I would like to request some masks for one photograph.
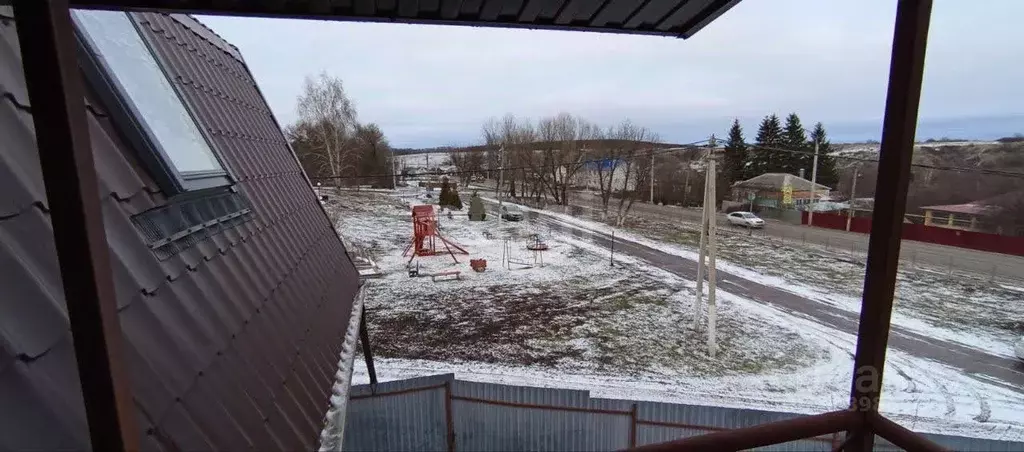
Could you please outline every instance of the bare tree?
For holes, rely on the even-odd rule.
[[[291,129],[291,135],[302,140],[307,148],[307,158],[317,170],[318,174],[329,176],[336,182],[343,176],[356,172],[359,161],[353,137],[357,125],[355,108],[345,91],[341,79],[321,73],[318,78],[306,77],[303,92],[298,98],[298,124]]]
[[[484,149],[473,147],[462,147],[453,145],[445,147],[445,151],[451,163],[456,169],[459,174],[460,179],[466,187],[469,185],[472,176],[476,176],[483,172],[484,161],[486,157]]]
[[[600,129],[595,125],[575,116],[563,113],[554,117],[541,119],[538,123],[538,137],[541,141],[541,165],[537,171],[543,175],[540,180],[545,188],[557,204],[568,205],[568,189],[576,179],[577,175],[584,166],[586,155],[583,143],[597,139],[600,135]]]
[[[357,176],[375,176],[373,186],[393,188],[392,165],[390,165],[391,152],[389,143],[378,125],[371,123],[363,125],[356,125],[354,133],[355,147],[359,160],[357,171]]]
[[[639,188],[646,186],[650,183],[651,166],[655,143],[659,141],[658,137],[645,127],[637,126],[627,119],[618,127],[613,136],[613,141],[619,142],[619,154],[623,169],[622,185],[616,213],[616,226],[622,226],[628,213],[638,196]]]

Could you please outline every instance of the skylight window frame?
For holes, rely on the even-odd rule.
[[[201,191],[231,186],[237,180],[223,158],[214,141],[197,117],[195,110],[171,75],[166,64],[155,49],[151,38],[141,31],[139,20],[132,12],[118,11],[126,16],[133,29],[161,73],[213,156],[220,169],[203,171],[180,171],[174,163],[168,150],[144,119],[141,111],[128,94],[126,89],[115,76],[114,69],[107,63],[94,46],[88,31],[81,25],[72,10],[72,21],[80,55],[80,65],[87,81],[102,102],[106,113],[111,116],[122,138],[128,142],[139,159],[162,189],[170,196],[190,194]]]

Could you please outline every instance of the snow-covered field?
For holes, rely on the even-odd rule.
[[[451,164],[449,156],[442,152],[431,152],[433,153],[401,154],[396,156],[399,168],[411,168],[427,169],[439,168],[446,171],[454,168]]]
[[[986,279],[957,274],[951,278],[946,272],[910,265],[901,265],[898,275],[893,323],[924,335],[958,343],[1008,357],[1014,356],[1012,345],[1024,329],[1024,289],[992,282]],[[859,313],[865,270],[866,254],[835,251],[808,244],[785,244],[748,236],[725,225],[720,225],[719,244],[719,267],[750,280],[774,287],[783,287],[806,298],[835,306],[850,312]],[[699,227],[695,224],[634,218],[626,225],[630,232],[617,231],[619,235],[668,253],[696,260],[696,249],[699,239]],[[610,232],[610,226],[558,213],[549,213],[566,222]]]
[[[450,256],[418,258],[421,273],[459,269],[462,280],[431,282],[430,278],[409,278],[403,253],[412,235],[408,203],[425,203],[412,188],[396,196],[380,193],[341,193],[328,207],[340,211],[339,231],[374,257],[386,276],[368,285],[367,312],[382,380],[451,372],[463,379],[528,385],[588,389],[596,396],[786,410],[811,413],[846,407],[855,337],[792,314],[719,290],[719,353],[714,359],[707,357],[704,332],[692,330],[694,282],[616,254],[616,267],[609,266],[607,252],[574,235],[553,231],[526,221],[519,223],[469,222],[464,215],[440,216],[443,235],[471,252],[455,264]],[[881,409],[904,425],[922,431],[1021,440],[1024,436],[1023,394],[971,378],[946,366],[890,350]],[[791,285],[788,280],[744,261],[727,258],[720,268],[769,283]],[[683,239],[671,245],[647,236],[619,232],[619,237],[665,248],[678,255],[695,254]],[[851,295],[832,295],[833,287],[817,287],[814,279],[805,288],[826,302],[842,304],[857,300]],[[537,233],[552,249],[543,253],[543,267],[524,246]],[[580,231],[607,229],[606,225],[567,216],[563,220],[579,227]],[[476,274],[469,269],[468,258],[487,258],[488,271]],[[514,260],[531,265],[501,266],[506,238]],[[355,382],[366,382],[365,371],[357,367]]]

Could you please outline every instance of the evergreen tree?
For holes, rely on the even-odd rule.
[[[482,221],[486,219],[486,213],[485,208],[483,202],[479,196],[477,192],[474,191],[471,197],[469,211],[469,216],[470,220],[475,221]]]
[[[839,178],[835,158],[830,155],[831,150],[827,135],[822,123],[818,121],[811,133],[811,149],[813,153],[813,143],[818,142],[818,162],[817,183],[836,189]]]
[[[451,205],[451,196],[452,190],[448,178],[444,177],[442,181],[440,192],[438,196],[438,201],[439,207],[445,207]]]
[[[454,188],[450,190],[449,196],[449,200],[448,204],[452,210],[460,210],[464,207],[457,189]]]
[[[756,139],[756,148],[750,153],[748,169],[748,175],[752,177],[766,173],[775,172],[782,172],[782,162],[780,156],[780,152],[771,148],[780,148],[784,146],[782,135],[782,125],[777,115],[772,114],[763,119],[760,125]]]
[[[783,172],[799,176],[802,168],[804,171],[804,177],[809,179],[812,164],[813,156],[805,153],[813,150],[808,148],[808,141],[803,127],[797,114],[793,112],[787,116],[785,128],[783,132],[783,148],[792,152],[780,152],[781,163],[780,166]]]
[[[740,181],[748,179],[746,165],[748,162],[748,154],[741,127],[737,119],[735,119],[730,129],[727,141],[725,146],[724,165],[724,172],[723,177],[731,184]]]

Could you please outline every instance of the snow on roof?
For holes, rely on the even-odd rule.
[[[1016,202],[1019,203],[1024,197],[1024,190],[1016,190],[980,200],[972,201],[968,203],[947,205],[922,206],[922,210],[929,210],[975,215],[989,216],[997,214],[1005,206]]]
[[[785,181],[786,176],[790,176],[790,183],[795,191],[810,191],[812,182],[808,180],[795,175],[784,173],[765,173],[746,180],[735,183],[733,187],[781,190]],[[817,190],[831,190],[831,188],[821,184],[815,184]]]

